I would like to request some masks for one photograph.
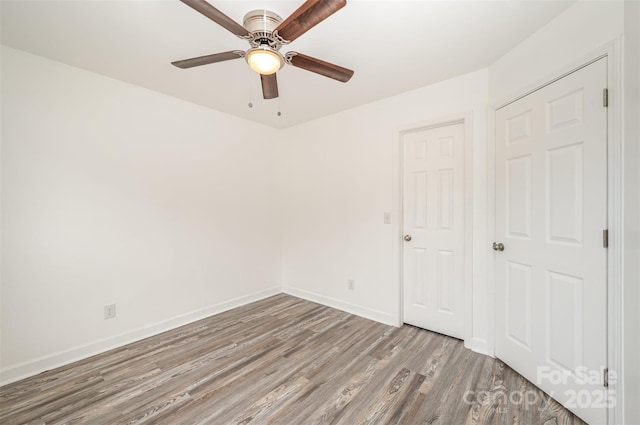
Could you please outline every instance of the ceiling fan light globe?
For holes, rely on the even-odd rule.
[[[260,74],[265,75],[270,75],[278,71],[284,65],[284,61],[281,55],[277,52],[267,48],[250,49],[246,56],[246,59],[251,69]]]

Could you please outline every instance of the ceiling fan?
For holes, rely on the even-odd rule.
[[[284,55],[279,51],[282,46],[290,43],[346,5],[347,0],[307,0],[285,20],[273,12],[266,10],[257,10],[247,13],[241,25],[204,0],[180,0],[184,3],[239,37],[248,41],[251,47],[247,51],[235,50],[171,62],[177,67],[185,69],[244,57],[251,68],[260,74],[264,99],[278,98],[278,89],[276,73],[285,63],[346,83],[352,76],[354,71],[316,58],[292,51]]]

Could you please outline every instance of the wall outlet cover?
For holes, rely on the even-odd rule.
[[[114,318],[116,315],[116,306],[115,304],[112,304],[104,306],[104,317],[105,321],[107,319]]]

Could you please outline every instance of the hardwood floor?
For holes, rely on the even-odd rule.
[[[459,340],[410,326],[394,328],[287,295],[277,295],[111,351],[0,388],[0,420],[1,424],[280,424],[494,424],[551,425],[584,423],[499,361],[467,350]]]

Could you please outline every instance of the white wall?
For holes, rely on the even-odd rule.
[[[8,48],[2,48],[2,188],[2,254],[1,357],[3,383],[280,291],[278,214],[274,170],[277,131],[160,94]],[[103,321],[103,305],[117,303],[117,318]]]
[[[625,99],[624,155],[625,161],[625,175],[624,179],[625,193],[625,220],[624,297],[624,327],[626,336],[624,349],[625,369],[625,423],[630,424],[640,424],[640,351],[640,205],[640,7],[640,0],[625,0],[625,39],[624,67],[625,83],[624,95]]]
[[[486,350],[488,327],[487,295],[485,274],[486,256],[486,131],[487,71],[482,70],[285,130],[280,148],[280,163],[283,213],[283,259],[282,274],[285,291],[391,324],[397,324],[399,319],[399,268],[395,254],[400,231],[383,223],[383,213],[394,210],[394,141],[400,130],[470,112],[473,119],[473,165],[474,197],[473,201],[474,239],[473,266],[474,277],[473,342],[478,350]],[[347,288],[347,279],[355,279],[355,291]],[[399,218],[396,213],[391,220],[397,224]]]
[[[624,2],[616,0],[600,0],[594,1],[580,0],[575,4],[567,9],[557,17],[495,62],[489,68],[489,95],[491,104],[510,100],[514,95],[522,94],[523,89],[533,88],[546,81],[548,77],[557,75],[569,65],[583,58],[600,46],[610,42],[621,35],[623,28]]]

